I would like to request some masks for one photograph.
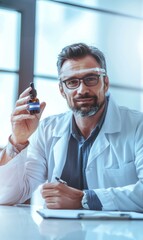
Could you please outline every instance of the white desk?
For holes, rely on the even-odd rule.
[[[35,207],[18,207],[0,206],[0,239],[3,240],[143,240],[143,221],[123,220],[124,221],[112,220],[66,220],[44,220],[36,211]]]

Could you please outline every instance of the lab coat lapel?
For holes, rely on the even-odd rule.
[[[60,121],[59,123],[59,127],[58,125],[54,132],[54,137],[58,138],[58,139],[53,149],[54,157],[55,166],[52,178],[52,182],[53,181],[55,180],[55,177],[60,177],[66,160],[68,147],[69,137],[70,139],[70,127],[71,115],[69,115],[65,120],[64,118],[64,122],[63,126]]]
[[[109,143],[105,136],[101,131],[99,134],[99,135],[93,144],[91,149],[90,152],[88,160],[87,167],[88,169],[88,167],[94,159],[95,160],[102,152],[106,151],[105,150],[109,145]]]
[[[106,136],[113,134],[120,131],[121,130],[121,126],[120,115],[118,107],[114,101],[113,101],[112,97],[110,97],[108,105],[107,113],[105,119],[105,120],[101,129],[91,149],[88,160],[87,167],[88,168],[93,160],[97,159],[97,158],[100,154],[104,152],[109,145],[110,144],[107,137]]]

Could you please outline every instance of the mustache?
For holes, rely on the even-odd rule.
[[[98,99],[97,96],[93,95],[95,96],[92,96],[87,93],[85,94],[81,94],[73,99],[77,100],[82,98],[83,99],[89,98],[92,98],[96,100]]]

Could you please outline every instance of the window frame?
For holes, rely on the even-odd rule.
[[[35,40],[35,23],[36,5],[36,1],[34,0],[11,0],[0,0],[0,7],[2,8],[9,9],[17,11],[21,13],[21,32],[20,41],[19,68],[17,72],[19,76],[18,96],[25,89],[26,89],[29,84],[33,79],[34,65],[34,60]],[[1,72],[10,72],[7,70],[0,69]]]
[[[35,41],[35,23],[36,5],[36,1],[34,0],[11,0],[0,0],[0,8],[12,10],[17,11],[21,13],[21,30],[20,34],[19,65],[19,69],[16,70],[18,71],[12,71],[8,70],[0,69],[0,72],[10,73],[9,72],[18,74],[18,85],[17,96],[14,97],[17,98],[20,94],[20,93],[26,89],[29,84],[33,79],[34,65],[34,61]],[[1,147],[0,150],[2,150]]]

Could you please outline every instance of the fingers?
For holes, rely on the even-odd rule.
[[[43,101],[40,105],[40,112],[41,113],[37,114],[39,119],[40,119],[43,112],[46,106],[46,103],[44,102]]]
[[[24,120],[33,119],[36,117],[34,115],[30,115],[29,113],[27,114],[13,115],[11,115],[11,122],[14,122],[12,123],[16,122],[19,123],[17,122],[22,122]]]
[[[16,106],[17,106],[25,104],[30,100],[30,94],[29,94],[32,89],[33,88],[29,87],[21,93],[18,100],[17,99]]]
[[[25,104],[26,105],[30,99],[30,96],[25,96],[27,97],[19,98],[16,102],[16,107],[21,106]]]
[[[26,89],[20,94],[19,99],[23,98],[29,95],[29,94],[32,89],[33,88],[29,87]]]
[[[27,114],[28,112],[27,108],[28,110],[28,104],[27,103],[22,105],[19,105],[18,101],[17,100],[16,107],[13,112],[12,115],[18,115],[19,113],[27,111]],[[21,102],[21,104],[22,104],[22,103]]]
[[[45,183],[42,188],[41,191],[42,197],[48,202],[52,200],[53,199],[58,198],[56,197],[61,197],[62,195],[66,195],[66,193],[68,188],[69,187],[61,183]]]
[[[23,112],[23,113],[27,113],[28,115],[28,109],[27,111],[28,107],[28,101],[30,100],[30,96],[29,93],[31,89],[31,87],[28,87],[24,92],[20,94],[19,99],[16,101],[15,108],[12,113],[12,116],[14,116],[19,114]]]
[[[32,114],[30,114],[29,107],[29,103],[28,103],[31,98],[29,93],[32,89],[33,88],[29,87],[27,89],[20,94],[19,98],[16,103],[15,107],[11,115],[12,134],[13,143],[17,144],[19,143],[23,143],[27,142],[29,137],[31,136],[38,126],[39,122],[40,119],[46,105],[45,101],[40,104],[40,113]]]
[[[45,200],[45,203],[48,208],[53,209],[57,209],[61,208],[62,204],[61,206],[61,197],[60,199],[61,193],[61,188],[63,184],[59,183],[47,183],[43,184],[41,191],[42,196]]]
[[[42,196],[45,200],[46,205],[48,208],[63,209],[77,209],[81,207],[81,201],[83,194],[83,192],[82,191],[68,186],[62,183],[45,183],[42,188],[41,191]]]
[[[32,89],[33,88],[29,87],[21,93],[18,100],[16,101],[15,108],[12,114],[12,116],[15,116],[20,114],[23,113],[23,115],[21,115],[21,120],[29,118],[30,119],[34,118],[33,117],[33,116],[29,114],[28,107],[29,107],[28,102],[30,100],[30,96],[29,93]],[[47,103],[43,102],[40,105],[40,113],[36,114],[38,119],[40,119],[43,112],[45,108],[46,104]],[[24,115],[25,113],[25,117]]]
[[[45,200],[45,201],[47,208],[52,209],[62,209],[63,208],[62,205],[63,205],[61,199],[58,197],[47,197]]]
[[[42,197],[44,198],[54,196],[60,196],[60,192],[63,187],[64,187],[63,184],[59,183],[45,183],[42,188],[41,191]]]

